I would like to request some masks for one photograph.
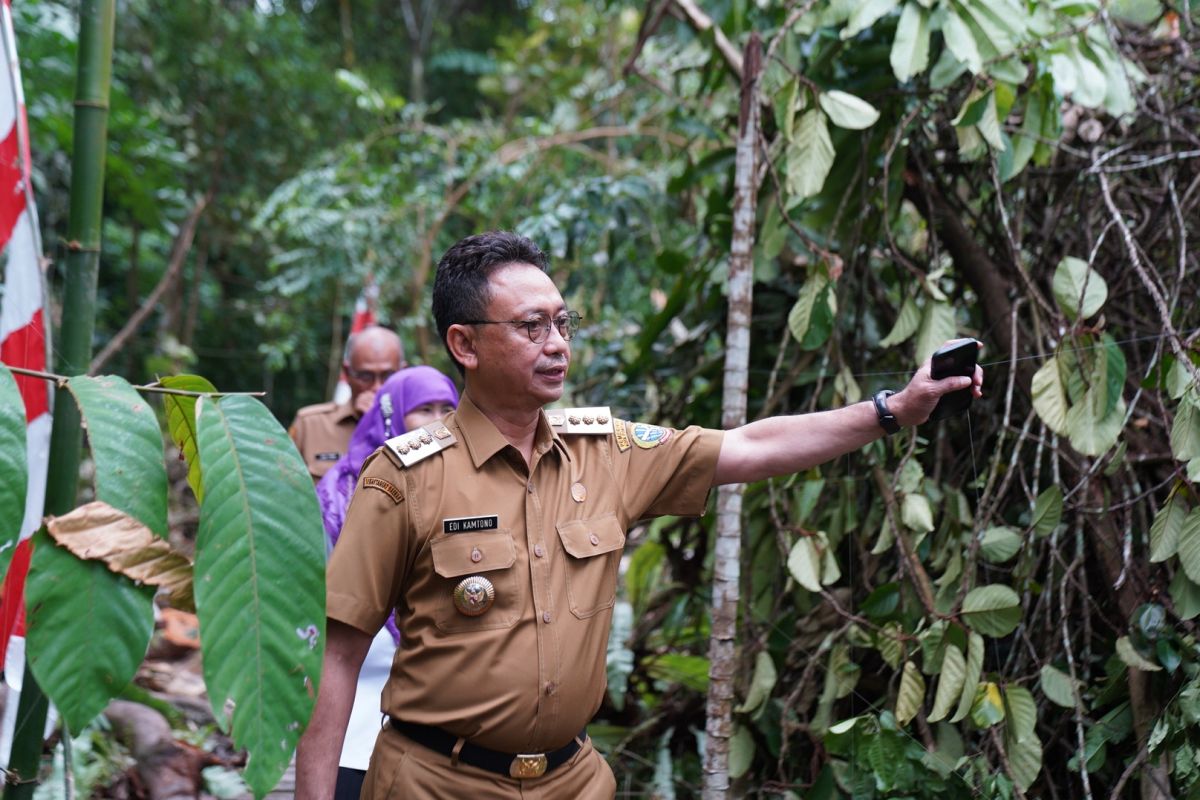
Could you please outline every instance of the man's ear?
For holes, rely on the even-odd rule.
[[[448,328],[446,336],[447,348],[456,360],[467,370],[472,370],[478,366],[478,358],[475,343],[475,331],[467,326],[455,324]]]

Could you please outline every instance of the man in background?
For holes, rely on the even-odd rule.
[[[377,389],[394,373],[406,365],[402,344],[396,332],[377,326],[372,326],[352,335],[347,343],[343,365],[351,391],[351,398],[345,403],[327,402],[300,408],[288,432],[301,454],[314,481],[318,481],[345,453],[352,434],[359,419],[372,405]]]

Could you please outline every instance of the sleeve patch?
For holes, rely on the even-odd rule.
[[[386,480],[375,477],[365,477],[363,480],[363,487],[366,488],[376,489],[386,494],[393,500],[394,504],[398,505],[404,501],[404,496],[398,487]]]
[[[671,438],[673,431],[664,427],[642,423],[633,423],[630,430],[630,434],[634,444],[643,449],[651,449],[667,443]]]

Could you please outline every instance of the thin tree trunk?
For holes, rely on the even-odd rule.
[[[753,33],[746,47],[743,62],[741,108],[736,152],[732,234],[728,288],[729,300],[724,377],[722,424],[727,430],[745,424],[746,416],[753,279],[753,255],[758,177],[759,104],[757,100],[758,79],[761,67],[761,39]],[[736,624],[739,595],[741,543],[741,514],[744,485],[738,484],[718,488],[708,697],[706,705],[706,739],[703,798],[710,800],[728,797],[730,787],[729,760],[735,675],[737,670]]]
[[[206,239],[201,246],[196,247],[197,257],[193,267],[191,285],[189,289],[188,301],[182,335],[181,344],[188,348],[193,348],[201,301],[201,291],[210,250]]]
[[[126,299],[127,309],[131,312],[137,308],[140,294],[139,290],[140,274],[140,242],[141,226],[135,219],[132,224],[132,232],[130,249],[129,264],[126,279]],[[134,374],[134,366],[136,353],[134,348],[130,348],[125,351],[124,368],[124,374]]]
[[[339,18],[342,48],[342,58],[343,66],[350,70],[354,67],[356,58],[353,33],[351,0],[339,0]]]
[[[57,371],[70,376],[86,373],[91,358],[97,276],[101,243],[102,208],[115,20],[115,0],[82,0],[80,16],[72,166],[62,329],[59,338]],[[82,435],[81,418],[77,407],[65,388],[58,387],[53,413],[45,513],[59,516],[73,509],[77,496]],[[26,663],[17,719],[22,720],[12,744],[5,800],[30,800],[33,795],[41,756],[48,701]]]

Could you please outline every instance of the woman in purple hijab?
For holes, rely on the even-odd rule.
[[[453,382],[438,370],[424,365],[398,371],[382,385],[372,406],[359,422],[353,434],[346,453],[322,478],[316,488],[330,547],[336,544],[363,462],[388,439],[441,418],[458,406],[458,394]],[[380,697],[401,635],[390,616],[384,629],[375,636],[359,674],[354,700],[339,763],[335,800],[357,800],[380,725]]]
[[[319,482],[316,489],[321,506],[327,536],[332,546],[338,539],[348,505],[364,461],[388,439],[443,417],[458,405],[458,393],[451,379],[431,366],[417,366],[398,371],[382,385],[372,406],[357,424],[345,455],[341,457]]]

